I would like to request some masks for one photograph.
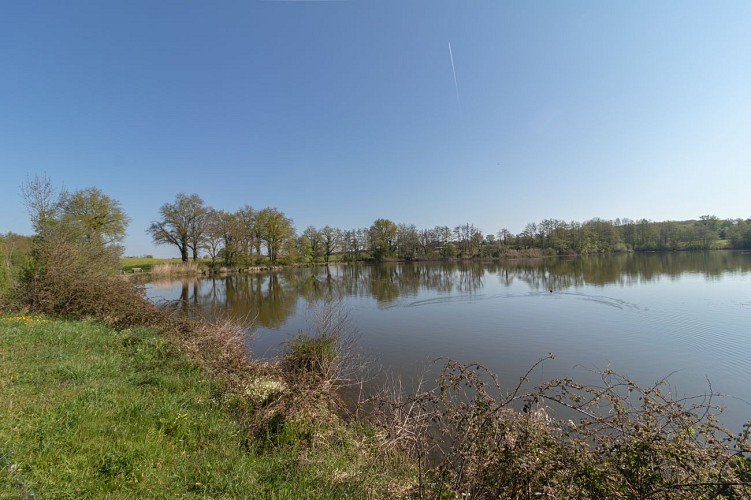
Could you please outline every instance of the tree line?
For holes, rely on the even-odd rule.
[[[495,233],[485,234],[472,224],[419,229],[413,224],[399,223],[383,218],[376,219],[369,227],[342,229],[327,225],[319,228],[310,225],[298,235],[292,219],[276,208],[255,209],[247,205],[233,212],[207,207],[199,195],[179,193],[173,202],[162,205],[159,219],[151,224],[147,230],[155,243],[174,246],[178,249],[183,261],[206,256],[215,264],[238,267],[267,263],[329,262],[333,256],[349,261],[401,259],[405,260],[443,258],[491,258],[643,251],[700,250],[718,248],[751,248],[751,219],[721,219],[711,215],[700,216],[699,220],[654,222],[646,219],[635,220],[627,219],[604,220],[596,218],[583,222],[549,219],[527,224],[520,233],[514,234],[504,228]]]

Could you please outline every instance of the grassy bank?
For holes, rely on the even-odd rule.
[[[607,369],[597,385],[582,385],[566,378],[531,386],[528,375],[553,355],[542,359],[517,381],[503,381],[481,365],[445,360],[440,376],[416,392],[404,392],[398,380],[386,381],[382,390],[359,395],[356,408],[344,406],[341,391],[372,375],[356,347],[343,305],[324,301],[316,312],[312,331],[289,340],[278,360],[260,361],[247,351],[244,330],[230,321],[210,323],[158,308],[143,297],[142,290],[113,272],[112,251],[51,235],[38,241],[33,269],[21,274],[3,308],[18,315],[0,317],[0,497],[131,498],[201,497],[206,498],[535,498],[751,498],[751,424],[735,434],[719,426],[715,392],[676,398],[666,379],[644,387]],[[34,311],[41,316],[25,316],[21,311]]]
[[[363,461],[360,445],[346,427],[337,428],[337,439],[320,439],[314,447],[305,431],[289,424],[272,435],[260,436],[249,431],[246,418],[219,383],[159,332],[143,328],[117,330],[95,323],[75,321],[51,321],[26,315],[0,318],[0,448],[0,498],[104,497],[272,497],[279,498],[369,496],[389,481]]]
[[[565,380],[550,381],[542,392],[499,392],[498,382],[479,365],[448,362],[435,391],[371,400],[370,413],[376,425],[347,424],[327,410],[326,391],[307,391],[303,382],[274,401],[263,393],[269,384],[246,384],[241,392],[227,388],[245,382],[223,357],[226,370],[212,362],[211,346],[227,345],[198,335],[179,341],[156,330],[139,327],[116,329],[89,321],[47,320],[40,316],[4,316],[0,324],[0,498],[458,498],[530,498],[540,493],[552,498],[747,498],[751,491],[748,434],[728,435],[716,427],[708,400],[674,400],[662,392],[663,384],[643,389],[626,379],[607,373],[602,387],[584,386]],[[280,385],[292,387],[293,374],[320,370],[319,360],[333,360],[336,355],[313,337],[295,343],[280,367],[288,371]],[[549,408],[562,405],[587,417],[577,422],[552,420]],[[525,411],[512,410],[512,402],[525,402]]]

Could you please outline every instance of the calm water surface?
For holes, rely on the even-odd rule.
[[[313,304],[326,297],[340,297],[357,331],[360,345],[386,369],[397,372],[406,379],[416,378],[433,358],[444,356],[466,362],[479,360],[513,384],[533,362],[551,352],[556,356],[533,375],[533,383],[567,375],[589,384],[597,380],[596,371],[609,367],[646,385],[667,376],[676,393],[693,395],[706,392],[708,378],[714,390],[727,394],[723,422],[735,429],[751,418],[751,252],[714,252],[698,253],[640,254],[564,259],[557,258],[484,264],[471,262],[370,265],[336,265],[279,272],[184,281],[152,282],[146,286],[150,298],[172,300],[199,305],[207,315],[227,314],[256,320],[249,330],[249,344],[258,355],[272,355],[300,331],[314,330]]]

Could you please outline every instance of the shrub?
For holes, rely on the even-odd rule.
[[[695,398],[673,399],[664,380],[645,388],[610,371],[603,372],[602,386],[581,385],[569,380],[557,380],[524,390],[529,371],[511,391],[504,391],[496,376],[480,365],[447,362],[437,388],[411,396],[381,397],[372,416],[383,432],[385,447],[397,446],[416,460],[420,476],[415,496],[437,498],[460,495],[475,498],[641,498],[747,498],[751,493],[751,465],[744,454],[750,452],[748,427],[736,436],[719,426],[712,392]],[[553,418],[556,407],[565,409],[574,419]]]
[[[61,234],[50,233],[35,242],[32,262],[24,271],[15,291],[16,297],[34,311],[55,316],[74,318],[91,317],[116,326],[155,325],[163,321],[163,315],[143,296],[143,291],[117,274],[117,254],[114,249],[72,241]]]
[[[249,371],[250,363],[250,353],[246,345],[246,335],[244,329],[237,324],[229,320],[210,323],[202,320],[198,319],[192,321],[186,320],[176,321],[174,329],[179,336],[183,347],[196,359],[202,360],[202,364],[210,367],[214,372],[223,373],[230,375],[243,373]]]

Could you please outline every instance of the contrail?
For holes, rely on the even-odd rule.
[[[461,104],[459,96],[459,92],[458,87],[456,75],[455,68],[451,46],[451,44],[449,41],[448,45],[451,63],[453,78],[455,87],[457,102],[460,108],[461,108]]]

